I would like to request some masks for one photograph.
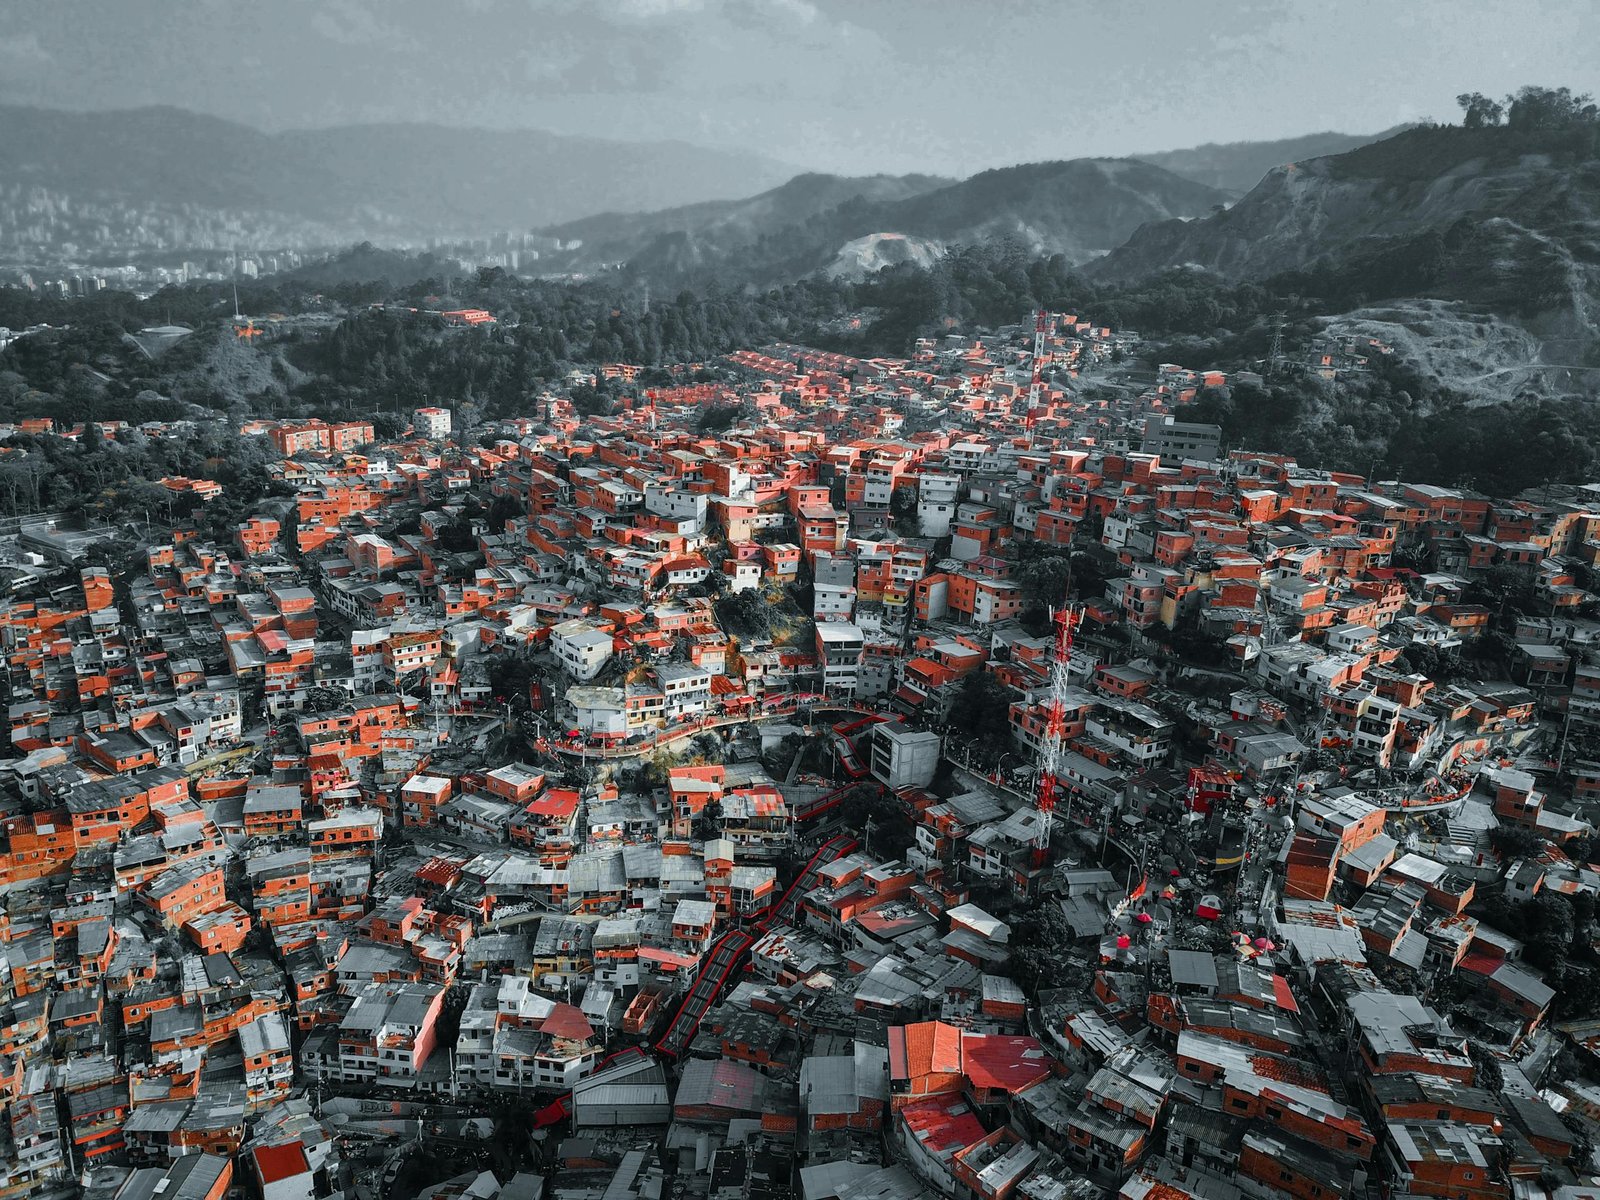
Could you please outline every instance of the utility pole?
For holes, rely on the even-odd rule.
[[[1569,695],[1560,739],[1556,759],[1556,768],[1558,776],[1564,768],[1564,759],[1573,712],[1573,701],[1571,696]]]
[[[1268,358],[1268,374],[1272,375],[1278,373],[1284,365],[1283,342],[1283,333],[1286,322],[1286,314],[1281,311],[1274,314],[1273,322],[1273,329]]]

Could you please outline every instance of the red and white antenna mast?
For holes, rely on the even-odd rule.
[[[1070,604],[1054,611],[1052,618],[1056,628],[1046,708],[1046,726],[1041,744],[1040,769],[1035,805],[1039,818],[1034,841],[1033,853],[1035,865],[1042,866],[1049,849],[1057,796],[1063,790],[1059,775],[1065,748],[1067,694],[1070,688],[1070,662],[1077,616]]]
[[[1026,423],[1031,432],[1038,417],[1038,410],[1042,402],[1042,376],[1043,368],[1048,359],[1047,338],[1049,319],[1047,311],[1042,307],[1036,311],[1030,385],[1028,393]]]

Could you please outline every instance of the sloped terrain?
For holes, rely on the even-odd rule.
[[[634,261],[651,252],[665,239],[699,247],[695,255],[702,258],[753,242],[769,232],[801,223],[850,202],[877,203],[898,201],[949,184],[949,180],[923,175],[853,177],[811,173],[799,175],[774,188],[745,199],[709,202],[650,212],[605,212],[540,231],[551,244],[541,250],[550,264],[579,270],[607,263]]]
[[[735,205],[706,206],[647,216],[608,216],[546,230],[555,244],[540,266],[553,271],[583,271],[624,265],[641,275],[659,277],[700,272],[738,283],[773,283],[832,268],[854,242],[880,235],[901,235],[911,244],[973,244],[1008,237],[1033,254],[1057,254],[1082,263],[1117,245],[1146,222],[1206,214],[1229,198],[1226,194],[1141,162],[1109,159],[1086,159],[1025,165],[984,172],[954,184],[919,176],[851,179],[803,176],[769,193]]]
[[[1489,404],[1502,399],[1508,390],[1521,394],[1551,395],[1558,393],[1563,373],[1541,362],[1542,342],[1526,329],[1493,314],[1475,313],[1456,301],[1418,300],[1359,309],[1318,322],[1328,334],[1374,338],[1393,348],[1394,353],[1431,382],[1469,398],[1468,404]]]
[[[1317,296],[1358,308],[1373,301],[1424,297],[1457,301],[1513,321],[1540,339],[1542,362],[1584,365],[1600,337],[1600,167],[1593,130],[1516,131],[1508,129],[1419,128],[1350,152],[1275,169],[1233,207],[1200,220],[1148,224],[1112,253],[1086,268],[1094,278],[1126,282],[1178,266],[1195,266],[1230,279],[1271,280],[1284,291]]]
[[[836,277],[858,279],[889,267],[907,264],[927,268],[943,254],[945,248],[938,242],[898,234],[878,233],[853,240],[845,244],[827,268],[828,274]]]
[[[1179,150],[1133,155],[1139,160],[1218,189],[1242,195],[1257,184],[1268,171],[1284,164],[1346,152],[1392,136],[1402,130],[1395,128],[1373,135],[1354,135],[1332,132],[1322,132],[1273,141],[1208,144]]]

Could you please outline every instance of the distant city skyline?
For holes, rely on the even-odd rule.
[[[209,0],[13,0],[0,19],[0,101],[79,109],[174,105],[272,130],[393,121],[418,121],[646,141],[677,138],[712,147],[752,151],[806,169],[854,173],[923,171],[958,176],[1019,161],[1148,153],[1205,143],[1272,139],[1326,130],[1365,134],[1419,118],[1454,119],[1457,92],[1502,94],[1528,82],[1600,91],[1600,9],[1590,3],[1538,0],[1513,5],[1425,0],[1402,5],[1351,0],[1336,9],[1267,0],[1100,5],[1026,0],[594,0],[294,0],[252,5]]]

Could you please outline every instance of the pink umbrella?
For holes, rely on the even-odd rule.
[[[1140,912],[1135,919],[1141,924],[1148,924],[1152,922],[1153,918],[1148,912]]]
[[[1254,946],[1258,949],[1264,950],[1269,948],[1271,944],[1270,940],[1265,937],[1257,937],[1254,941]]]

